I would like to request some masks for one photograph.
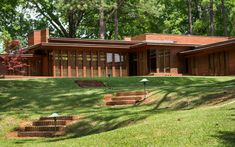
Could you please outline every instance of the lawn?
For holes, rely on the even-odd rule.
[[[146,100],[137,106],[113,107],[106,107],[102,100],[103,95],[109,93],[115,93],[116,91],[143,90],[142,84],[138,82],[143,77],[130,77],[126,78],[99,78],[113,89],[101,88],[92,88],[88,89],[80,88],[74,83],[74,79],[40,79],[0,80],[0,146],[101,146],[235,146],[235,102],[235,77],[147,77],[150,81],[147,85],[147,89],[154,94]],[[28,121],[32,120],[42,116],[47,116],[54,112],[57,112],[62,115],[79,115],[83,117],[80,121],[72,126],[68,135],[63,137],[55,138],[25,139],[13,139],[8,137],[9,131],[16,130],[21,120]]]

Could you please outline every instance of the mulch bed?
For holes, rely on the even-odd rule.
[[[99,87],[106,87],[106,86],[103,82],[94,80],[75,80],[75,83],[80,87],[84,88]]]

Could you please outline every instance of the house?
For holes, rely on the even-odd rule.
[[[159,76],[170,76],[193,75],[201,75],[205,76],[210,75],[235,75],[235,38],[221,37],[192,36],[188,35],[180,35],[158,34],[151,33],[130,37],[125,37],[124,41],[110,40],[82,39],[68,38],[49,38],[49,30],[47,29],[40,30],[31,32],[28,37],[28,45],[27,49],[29,54],[32,54],[33,58],[31,57],[28,62],[30,65],[27,71],[27,75],[36,76],[67,77],[104,77],[109,75],[113,77],[150,75]]]

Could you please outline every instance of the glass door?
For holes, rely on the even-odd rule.
[[[156,50],[155,49],[151,49],[147,51],[147,55],[148,65],[148,72],[151,73],[156,73],[157,64],[156,55]]]

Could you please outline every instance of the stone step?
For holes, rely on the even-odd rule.
[[[115,96],[111,97],[111,100],[109,101],[117,101],[130,100],[140,101],[144,99],[144,96]]]
[[[18,137],[50,137],[61,136],[65,134],[65,132],[63,131],[19,131],[18,133]]]
[[[139,95],[145,95],[145,92],[141,91],[136,91],[134,92],[119,92],[115,95],[118,96],[129,96],[136,95],[134,96]]]
[[[53,126],[28,126],[30,127],[25,127],[25,131],[64,131],[65,130],[65,126],[55,126],[57,127]]]
[[[33,122],[33,126],[42,126],[55,125],[55,121],[53,120],[41,120]],[[67,121],[63,120],[58,120],[57,122],[56,120],[56,125],[66,125],[67,123]]]
[[[110,105],[128,105],[137,103],[137,101],[135,100],[124,100],[120,101],[108,101],[107,100],[106,105],[112,106]]]
[[[58,120],[72,120],[70,121],[75,120],[75,116],[60,116],[55,118]],[[54,118],[52,117],[40,117],[40,120],[54,120]]]

